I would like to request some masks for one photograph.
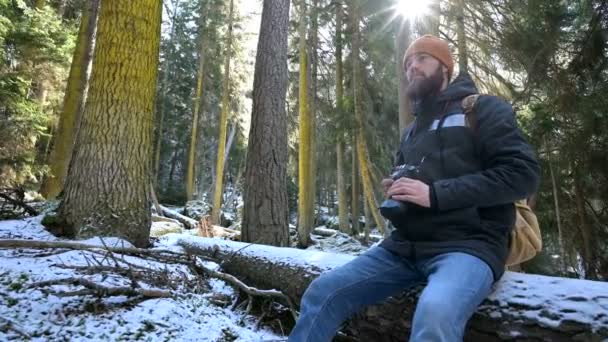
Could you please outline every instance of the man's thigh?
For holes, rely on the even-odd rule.
[[[381,247],[374,247],[348,263],[321,275],[317,280],[316,286],[336,296],[346,296],[359,303],[368,305],[378,302],[385,298],[423,281],[422,274],[416,271],[412,265],[398,256]]]
[[[452,314],[468,319],[473,313],[477,307],[492,291],[493,275],[491,268],[482,260],[469,254],[457,252],[439,255],[420,265],[421,269],[428,278],[428,283],[421,295],[420,300],[441,305],[448,315]]]

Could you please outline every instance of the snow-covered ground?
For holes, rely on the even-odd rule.
[[[232,310],[237,298],[236,292],[221,280],[209,279],[202,283],[185,266],[156,262],[129,256],[120,256],[115,260],[103,257],[93,251],[35,250],[21,249],[0,249],[0,340],[69,341],[285,341],[286,337],[264,325],[258,327],[258,317],[245,314],[243,310]],[[489,317],[519,317],[527,323],[560,330],[572,326],[583,326],[600,336],[608,336],[608,307],[607,284],[598,282],[530,275],[507,272],[492,294],[479,310]],[[164,236],[158,242],[156,248],[178,250],[178,241],[188,241],[201,245],[216,245],[245,254],[252,254],[291,264],[315,265],[319,270],[327,270],[347,262],[367,248],[351,237],[326,229],[323,236],[313,235],[314,245],[309,248],[315,251],[252,245],[217,239],[204,239],[184,233]],[[87,274],[70,267],[114,263],[150,268],[152,275],[164,275],[164,281],[150,277],[137,281],[142,288],[170,290],[172,297],[143,300],[121,296],[98,298],[92,295],[66,297],[61,294],[83,290],[81,285],[56,285],[44,287],[28,287],[34,283],[56,279],[84,278],[109,287],[131,286],[129,277],[101,271]],[[40,216],[21,220],[0,221],[0,239],[17,239],[61,241],[44,230]],[[108,238],[82,241],[88,244],[128,247],[128,243],[118,239]],[[207,267],[218,268],[214,263],[206,263]]]
[[[194,277],[185,266],[167,265],[128,256],[121,256],[115,261],[104,259],[94,252],[62,250],[53,254],[48,250],[10,249],[0,249],[0,341],[13,340],[54,341],[277,341],[286,339],[264,327],[256,328],[258,318],[230,309],[236,298],[236,292],[223,281],[212,279],[208,280],[206,286],[196,291],[188,287],[194,285]],[[151,268],[173,280],[172,297],[143,300],[123,296],[100,298],[91,295],[71,297],[60,296],[65,292],[83,290],[81,286],[68,285],[28,288],[30,284],[42,281],[75,277],[88,279],[106,286],[130,286],[130,280],[126,277],[101,272],[86,274],[67,266],[84,266],[99,263],[111,265],[112,262],[125,263]],[[41,216],[22,220],[0,221],[0,239],[19,239],[57,241],[59,240],[44,230],[40,223]],[[106,245],[127,245],[123,241],[116,239],[104,239]],[[151,284],[140,281],[141,288],[158,288]],[[100,245],[99,239],[82,242]]]

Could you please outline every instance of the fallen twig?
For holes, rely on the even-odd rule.
[[[225,281],[231,285],[241,290],[250,296],[258,296],[268,298],[277,298],[282,300],[287,304],[292,315],[295,321],[298,317],[298,316],[294,306],[290,298],[283,293],[279,291],[275,290],[263,290],[248,286],[237,278],[229,274],[216,271],[208,268],[204,266],[197,265],[197,267],[202,269],[204,273],[208,274],[208,275]],[[249,298],[249,304],[248,302],[247,312],[249,312],[251,308],[251,298]]]
[[[39,213],[32,207],[25,203],[24,198],[25,194],[23,189],[17,188],[15,189],[0,189],[0,198],[4,200],[15,208],[20,208],[30,216],[35,216]],[[13,194],[14,198],[10,196]]]
[[[216,259],[164,250],[154,250],[129,247],[104,247],[82,243],[65,241],[10,240],[0,240],[0,248],[51,249],[55,248],[77,250],[88,250],[95,253],[106,252],[153,258],[158,261],[188,265],[198,273],[223,280],[242,291],[251,296],[256,296],[279,299],[287,304],[294,319],[297,319],[297,313],[291,299],[280,291],[274,290],[263,290],[248,286],[237,278],[229,274],[213,270],[197,263],[197,259],[217,262]],[[84,295],[115,296],[123,295],[130,296],[138,295],[150,298],[171,297],[171,292],[159,290],[153,290],[131,287],[107,287],[83,278],[67,278],[31,284],[30,287],[42,287],[60,284],[67,284],[80,285],[88,289],[73,292],[61,293],[62,296]],[[123,261],[119,261],[111,255],[106,257],[111,259],[116,263],[115,267],[120,267],[120,262],[127,263]],[[95,260],[97,264],[88,266],[89,268],[104,267],[99,261]],[[124,272],[133,272],[132,268]]]
[[[54,294],[64,297],[66,296],[95,295],[100,297],[113,296],[142,296],[146,298],[167,298],[172,296],[171,292],[157,289],[149,289],[129,287],[109,287],[98,284],[90,280],[82,278],[69,277],[71,278],[55,279],[28,284],[27,288],[33,288],[46,287],[54,285],[79,285],[84,287],[90,291],[59,292]]]
[[[31,335],[26,332],[25,329],[6,317],[1,317],[0,315],[0,331],[5,332],[11,330],[25,338],[31,339]]]
[[[141,257],[145,256],[153,258],[159,261],[177,263],[183,264],[189,262],[185,258],[185,254],[168,250],[152,249],[147,249],[131,247],[105,247],[78,242],[64,241],[52,241],[30,240],[0,239],[0,248],[17,248],[40,249],[59,249],[82,250],[99,250],[128,255]],[[211,258],[200,257],[209,261],[218,261]]]

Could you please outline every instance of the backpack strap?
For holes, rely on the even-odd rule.
[[[399,147],[396,153],[395,154],[394,162],[394,166],[400,165],[404,163],[405,162],[404,157],[402,153],[402,151],[406,141],[408,140],[411,134],[415,124],[416,120],[415,120],[409,124],[403,131],[401,137]]]
[[[475,106],[480,95],[481,94],[473,94],[465,97],[462,101],[462,105],[463,111],[465,115],[465,121],[468,127],[472,128],[475,132],[477,129],[477,122],[475,114]]]

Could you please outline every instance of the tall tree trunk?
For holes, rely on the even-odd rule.
[[[369,240],[371,229],[371,222],[373,218],[371,214],[370,208],[368,202],[364,200],[364,215],[365,219],[364,230],[364,244],[367,245],[369,244]]]
[[[167,184],[172,184],[173,182],[174,174],[176,169],[177,163],[177,158],[179,154],[180,150],[177,145],[176,146],[173,153],[170,164],[170,168],[167,180]]]
[[[467,44],[466,39],[465,27],[464,18],[464,10],[466,5],[464,0],[458,0],[457,7],[457,31],[458,41],[459,63],[459,70],[460,74],[468,73],[468,56],[466,44]]]
[[[35,73],[34,78],[32,84],[32,92],[36,100],[41,106],[45,106],[48,93],[47,84],[46,80],[39,74]],[[46,0],[35,0],[34,6],[36,10],[42,11],[46,5]],[[37,48],[31,48],[31,52],[27,52],[26,55],[30,55]],[[31,67],[34,67],[33,63]]]
[[[360,217],[360,195],[358,166],[357,155],[357,149],[356,138],[352,138],[352,164],[351,185],[352,189],[351,208],[351,213],[352,229],[354,234],[359,234],[360,232],[359,215]]]
[[[287,115],[285,110],[288,81],[287,54],[290,0],[264,0],[260,32],[258,44],[254,80],[252,118],[249,139],[245,177],[244,202],[242,230],[242,241],[279,246],[289,246],[287,183],[288,142],[287,135]]]
[[[233,0],[230,0],[229,18],[226,49],[226,54],[224,67],[222,105],[221,117],[220,118],[216,168],[216,172],[212,214],[212,221],[215,225],[220,223],[221,206],[223,191],[223,180],[224,168],[223,159],[226,145],[227,125],[228,117],[230,109],[230,67],[233,24],[233,17],[234,5]]]
[[[574,179],[575,201],[579,226],[583,240],[583,255],[585,270],[585,279],[596,279],[595,262],[595,254],[593,241],[594,237],[592,232],[592,228],[588,225],[584,204],[584,196],[582,186],[580,183],[580,176],[577,163],[572,161],[572,166]]]
[[[348,220],[348,210],[346,189],[345,170],[344,171],[345,159],[344,145],[342,142],[338,142],[336,146],[337,164],[337,183],[338,205],[338,209],[339,227],[340,231],[348,234],[352,234]]]
[[[65,223],[65,227],[71,235],[84,236],[116,236],[125,238],[137,246],[148,246],[151,220],[150,205],[150,165],[153,112],[160,40],[161,2],[153,0],[123,1],[119,0],[104,0],[99,19],[97,42],[88,98],[82,118],[82,123],[77,140],[78,148],[69,169],[65,190],[65,199],[58,210]]]
[[[40,191],[43,196],[48,199],[55,198],[63,189],[71,158],[73,154],[74,144],[81,120],[88,80],[88,71],[92,58],[96,25],[100,0],[91,0],[82,15],[78,36],[67,82],[67,87],[64,98],[63,107],[58,127],[58,131],[54,138],[54,144],[49,159],[50,175],[45,178]]]
[[[205,23],[204,3],[201,1],[199,29],[199,61],[197,77],[197,86],[194,100],[194,104],[189,151],[186,180],[186,197],[187,201],[193,200],[196,156],[198,120],[200,104],[202,103],[204,70],[205,55],[204,36],[203,31]]]
[[[310,234],[313,222],[313,218],[310,214],[309,207],[309,201],[311,201],[310,185],[311,179],[311,120],[308,108],[307,60],[306,39],[306,0],[300,0],[299,45],[299,52],[300,56],[299,63],[299,137],[299,175],[298,218],[298,245],[301,247],[306,247],[310,245],[311,241]]]
[[[385,225],[384,220],[380,215],[373,191],[369,163],[367,148],[363,129],[364,125],[364,120],[362,108],[362,84],[359,55],[360,45],[359,22],[359,10],[357,0],[351,0],[352,40],[353,76],[354,104],[356,124],[356,134],[357,156],[363,187],[364,198],[368,202],[371,213],[374,218],[379,229],[384,233],[385,231]]]
[[[310,151],[309,155],[310,161],[309,195],[307,206],[307,216],[312,217],[311,224],[314,225],[315,212],[314,207],[317,188],[317,155],[316,132],[317,98],[318,56],[317,57],[318,39],[318,0],[314,0],[310,10],[311,14],[311,27],[309,35],[310,46],[309,61],[311,72],[310,76],[309,103],[310,133]]]
[[[223,170],[226,170],[226,166],[229,155],[229,153],[231,149],[234,137],[236,133],[236,124],[231,127],[230,132],[226,135],[228,135],[224,150],[223,156],[222,159],[222,166]],[[214,190],[211,188],[206,192],[210,193]],[[215,185],[215,181],[211,183],[213,188]]]
[[[348,221],[346,185],[344,172],[345,158],[342,127],[338,127],[338,137],[336,145],[337,167],[337,182],[338,204],[339,230],[348,234],[352,234]],[[335,54],[336,62],[336,112],[340,117],[343,113],[343,95],[344,91],[343,82],[343,55],[342,48],[343,42],[342,37],[343,15],[344,11],[341,0],[337,0],[336,5],[336,25],[335,42],[336,50]]]
[[[57,12],[59,17],[62,18],[65,16],[66,4],[66,0],[59,0],[57,4]]]
[[[430,0],[428,6],[429,12],[424,19],[424,33],[433,35],[438,37],[440,33],[440,19],[441,15],[440,10],[440,0]]]
[[[398,21],[397,24],[397,31],[395,36],[396,66],[398,85],[399,115],[399,127],[400,135],[404,133],[405,128],[415,119],[411,111],[409,97],[405,94],[409,83],[406,76],[403,64],[403,59],[407,48],[410,44],[411,36],[409,20],[403,23]]]
[[[225,170],[226,168],[227,162],[231,148],[233,145],[234,139],[236,135],[237,131],[237,123],[233,123],[229,131],[227,139],[225,151],[223,157],[223,166]]]
[[[159,182],[160,171],[161,163],[160,165],[161,154],[162,136],[164,125],[164,117],[166,109],[166,99],[167,87],[170,71],[169,69],[170,61],[167,55],[164,61],[163,70],[164,70],[160,84],[161,89],[160,91],[161,97],[158,101],[160,102],[157,107],[156,120],[157,125],[155,134],[156,144],[155,143],[153,162],[154,163],[153,170],[154,174],[153,177],[153,181],[156,186],[156,190],[160,191],[158,186]],[[176,25],[175,23],[178,10],[179,0],[174,0],[172,3],[173,12],[170,21],[172,26],[169,37],[169,42],[174,39],[176,32]],[[173,174],[174,167],[175,163],[172,163],[172,168],[170,174]]]
[[[559,197],[557,184],[555,175],[551,156],[549,151],[548,156],[548,161],[551,180],[552,188],[552,193],[554,201],[555,214],[556,222],[558,233],[558,242],[560,253],[560,272],[565,273],[566,269],[565,259],[566,257],[564,246],[562,230],[561,221],[560,209],[558,197]],[[548,148],[549,146],[545,137],[545,147]]]

